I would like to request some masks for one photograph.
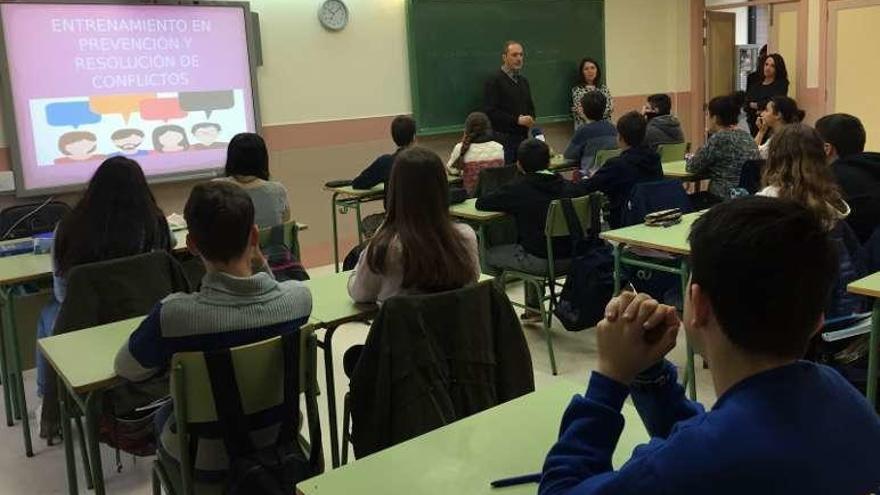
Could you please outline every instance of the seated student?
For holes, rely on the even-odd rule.
[[[810,209],[819,217],[838,249],[839,265],[840,270],[826,310],[826,317],[833,318],[850,315],[864,311],[863,298],[847,292],[846,285],[866,275],[861,264],[861,247],[855,235],[843,220],[850,214],[850,207],[843,199],[830,169],[826,163],[822,139],[814,129],[802,124],[793,124],[782,127],[775,136],[769,148],[768,158],[762,174],[762,183],[765,187],[757,195],[793,200]]]
[[[473,195],[479,176],[480,169],[504,166],[504,149],[502,145],[494,140],[491,124],[487,114],[480,112],[473,112],[467,116],[462,141],[456,144],[447,163],[447,170],[451,175],[463,175],[463,186],[469,195]]]
[[[671,494],[868,494],[880,487],[880,418],[861,395],[830,367],[800,360],[812,336],[823,323],[822,309],[834,279],[836,256],[822,224],[809,209],[790,201],[766,198],[742,198],[713,207],[695,222],[690,235],[692,272],[684,303],[683,327],[695,349],[709,360],[717,401],[708,413],[701,404],[687,400],[673,364],[663,359],[675,346],[681,322],[673,307],[661,305],[644,294],[623,293],[611,301],[597,331],[598,361],[584,396],[575,396],[563,415],[559,438],[546,457],[539,493],[545,495],[638,494],[658,493]],[[632,457],[616,471],[612,469],[612,456],[625,423],[621,410],[629,394],[652,439],[632,452]]]
[[[175,243],[164,214],[157,204],[138,163],[126,157],[112,157],[104,161],[93,174],[83,195],[74,208],[62,218],[56,229],[52,253],[54,290],[53,296],[41,312],[37,328],[37,339],[51,336],[62,303],[66,296],[68,274],[75,266],[161,250],[170,252]],[[42,353],[38,352],[36,360],[38,396],[42,397],[45,389],[47,364]]]
[[[712,98],[708,105],[710,120],[710,130],[713,134],[708,141],[686,164],[687,173],[706,175],[710,178],[709,195],[706,202],[710,203],[731,199],[733,190],[739,186],[741,169],[745,161],[759,158],[757,146],[749,133],[737,128],[739,108],[733,98],[726,96]]]
[[[647,99],[647,103],[643,109],[643,114],[647,119],[648,123],[645,138],[645,145],[652,150],[656,150],[658,145],[663,144],[669,144],[684,143],[685,139],[680,122],[677,117],[671,114],[672,103],[670,97],[666,94],[652,94]]]
[[[761,158],[766,160],[769,148],[773,135],[778,133],[783,126],[796,123],[800,123],[805,117],[805,112],[799,109],[795,100],[786,96],[774,96],[767,104],[756,123],[758,131],[754,139],[758,147]]]
[[[274,227],[290,220],[291,214],[288,199],[288,192],[282,183],[270,180],[268,151],[263,138],[256,133],[240,133],[233,137],[228,145],[227,150],[225,169],[225,180],[232,182],[244,188],[254,204],[255,214],[255,223],[261,228]]]
[[[392,166],[397,155],[403,150],[409,147],[414,143],[417,125],[415,120],[409,116],[396,116],[391,123],[391,134],[394,142],[398,148],[393,154],[384,154],[380,156],[354,179],[351,184],[354,189],[370,189],[380,184],[385,184],[389,179],[391,172]]]
[[[548,255],[545,233],[546,218],[550,203],[557,199],[574,196],[576,192],[573,185],[548,169],[550,161],[550,150],[545,142],[532,138],[521,143],[518,149],[518,167],[525,175],[519,180],[505,185],[494,192],[477,199],[476,206],[477,210],[504,212],[513,215],[517,228],[518,244],[504,245],[490,248],[486,254],[486,263],[499,271],[508,268],[533,273],[546,273]],[[565,238],[557,238],[553,243],[554,258],[558,260],[570,257],[571,242]],[[542,294],[536,293],[527,287],[526,304],[531,308],[539,307]],[[540,320],[540,312],[528,309],[522,316],[524,320]]]
[[[201,258],[207,270],[199,292],[191,294],[176,293],[167,297],[157,305],[118,351],[115,361],[115,370],[120,377],[135,382],[144,380],[164,371],[169,366],[171,358],[176,352],[205,351],[238,346],[297,331],[306,323],[312,308],[311,293],[301,282],[293,281],[279,283],[274,280],[258,247],[258,232],[255,224],[253,203],[242,188],[229,183],[213,181],[194,186],[183,212],[188,226],[187,245],[190,251]],[[229,466],[221,442],[199,442],[193,458],[197,472],[207,475],[225,471]],[[157,425],[161,425],[160,449],[175,458],[179,458],[175,433],[170,404],[158,413]],[[262,440],[267,446],[273,440],[264,436]]]
[[[590,91],[585,93],[580,102],[586,122],[578,127],[564,153],[564,157],[568,160],[579,163],[581,174],[586,178],[595,173],[594,161],[596,153],[600,150],[617,148],[617,133],[613,124],[608,120],[604,118],[606,107],[606,98],[600,91]]]
[[[390,297],[403,294],[439,292],[459,288],[478,281],[480,272],[478,245],[476,235],[472,228],[463,224],[453,223],[449,214],[446,173],[441,159],[432,151],[417,146],[400,152],[395,159],[386,196],[386,219],[360,254],[356,267],[349,280],[348,291],[353,300],[360,303],[381,302]]]
[[[638,183],[663,180],[663,171],[659,155],[644,143],[647,123],[643,116],[637,112],[633,111],[622,116],[617,122],[618,144],[623,151],[619,157],[612,158],[591,177],[576,184],[580,196],[601,190],[607,196],[610,204],[609,224],[612,229],[622,227],[622,219],[626,205],[634,185]]]
[[[816,129],[824,141],[826,153],[833,173],[845,199],[853,210],[846,220],[864,245],[880,224],[880,153],[865,152],[866,132],[860,120],[856,117],[846,114],[832,114],[820,118],[816,123]]]

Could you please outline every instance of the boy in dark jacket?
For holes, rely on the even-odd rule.
[[[633,187],[636,183],[662,180],[663,172],[659,155],[643,144],[646,130],[646,119],[637,112],[633,111],[622,116],[618,121],[617,126],[619,146],[623,150],[620,156],[611,159],[591,177],[582,181],[576,185],[579,197],[597,191],[603,192],[608,198],[610,205],[609,225],[613,228],[622,226],[622,216]]]
[[[411,116],[398,116],[393,119],[391,126],[391,131],[392,139],[398,147],[396,151],[392,154],[384,154],[379,157],[353,180],[351,185],[355,189],[366,190],[387,182],[395,159],[398,153],[414,143],[416,131],[416,122]]]
[[[547,274],[547,247],[545,233],[546,217],[551,202],[564,197],[571,197],[575,191],[572,185],[561,177],[549,171],[550,151],[545,142],[532,138],[521,143],[518,149],[518,167],[525,174],[522,178],[504,186],[495,192],[476,200],[477,210],[504,212],[513,216],[517,225],[518,243],[490,248],[486,254],[486,263],[496,269],[514,269],[530,273]],[[570,257],[571,242],[565,238],[554,239],[553,251],[555,260]],[[527,288],[526,303],[529,308],[538,308],[542,294],[537,294]],[[540,313],[531,309],[522,316],[527,320],[540,319]]]
[[[580,103],[587,122],[576,131],[564,153],[566,159],[580,164],[581,173],[585,177],[591,176],[595,171],[594,164],[596,153],[601,150],[618,148],[617,132],[613,124],[603,118],[605,113],[607,99],[600,91],[590,91],[585,94]]]
[[[880,419],[865,399],[838,372],[826,366],[801,360],[811,338],[823,323],[823,307],[836,275],[837,256],[821,222],[806,208],[791,201],[758,197],[733,200],[711,208],[695,222],[690,235],[692,272],[684,297],[683,323],[673,307],[659,304],[646,295],[624,292],[610,302],[596,332],[598,361],[584,396],[575,396],[563,415],[559,438],[546,457],[539,495],[648,494],[792,494],[807,495],[875,493],[880,485]],[[692,344],[712,365],[710,371],[718,399],[708,413],[699,403],[686,399],[673,365],[663,357],[675,347],[681,323]],[[629,394],[652,439],[634,450],[627,463],[613,471],[612,456],[625,423],[621,411]]]
[[[826,143],[826,153],[846,202],[850,205],[851,212],[846,220],[863,245],[880,224],[880,153],[864,152],[866,133],[861,121],[857,117],[846,114],[832,114],[820,118],[816,123],[816,129]]]

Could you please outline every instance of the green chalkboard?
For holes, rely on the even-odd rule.
[[[419,135],[435,134],[460,130],[468,113],[483,108],[483,86],[486,78],[501,66],[501,51],[505,40],[514,39],[523,43],[525,50],[524,74],[530,82],[539,122],[556,122],[570,119],[570,90],[575,81],[579,61],[586,56],[597,59],[604,70],[604,0],[407,0],[408,47],[413,110],[419,125]]]

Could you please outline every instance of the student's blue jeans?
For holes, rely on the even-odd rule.
[[[53,296],[48,303],[41,310],[37,325],[37,339],[48,337],[52,336],[54,327],[61,305]],[[43,393],[46,387],[48,364],[42,353],[37,350],[36,353],[37,383],[37,393],[39,397],[43,397]]]

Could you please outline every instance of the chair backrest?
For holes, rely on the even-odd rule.
[[[744,161],[741,171],[739,187],[746,190],[750,194],[754,194],[760,191],[762,170],[765,163],[765,159],[753,159]]]
[[[548,211],[545,229],[545,234],[548,238],[569,236],[570,232],[560,200],[555,200],[550,203]],[[587,236],[592,224],[593,206],[593,201],[599,197],[598,192],[590,195],[571,199],[573,207],[580,223],[585,236]]]
[[[504,167],[505,163],[503,157],[496,160],[489,160],[465,162],[462,171],[462,185],[469,195],[474,196],[483,170]]]
[[[66,274],[67,284],[66,297],[62,304],[54,330],[56,334],[90,327],[146,314],[162,299],[173,292],[185,292],[191,289],[184,272],[177,261],[165,251],[154,251],[149,253],[75,266]]]
[[[52,201],[40,207],[43,203],[36,203],[12,206],[0,211],[0,236],[4,236],[0,240],[28,237],[38,234],[53,231],[58,223],[71,209],[67,204],[56,201]]]
[[[594,168],[598,169],[605,165],[605,164],[609,159],[620,156],[623,150],[619,149],[605,149],[597,151],[594,162]]]
[[[181,470],[184,486],[184,493],[192,493],[191,489],[194,470],[194,459],[190,458],[189,436],[192,426],[217,423],[218,417],[204,352],[184,352],[173,355],[171,363],[170,391],[174,404],[179,446]],[[247,416],[282,405],[284,397],[284,352],[281,336],[229,349],[240,395],[242,408]],[[299,329],[297,336],[300,340],[299,371],[299,388],[306,398],[306,414],[310,432],[320,432],[320,424],[317,411],[316,352],[317,345],[313,327],[307,325]],[[288,418],[297,422],[300,418]]]
[[[653,212],[674,208],[678,208],[684,213],[690,212],[693,207],[681,182],[674,179],[658,181],[638,183],[633,188],[623,213],[620,226],[626,226],[644,223],[645,216]]]
[[[657,151],[660,156],[662,164],[663,163],[678,161],[684,160],[688,145],[687,143],[675,143],[671,144],[661,144],[657,146]]]
[[[277,226],[259,229],[259,243],[262,248],[273,244],[277,244],[281,243],[289,249],[291,253],[297,260],[301,260],[300,245],[298,235],[299,228],[296,221],[291,220]]]
[[[529,351],[518,319],[505,293],[494,285],[492,280],[441,293],[391,297],[384,302],[370,329],[369,336],[351,378],[352,439],[356,454],[359,458],[524,394],[534,390],[534,378]]]
[[[510,183],[518,177],[518,170],[516,166],[510,165],[501,167],[485,168],[480,170],[478,180],[474,192],[474,197],[481,197],[491,193],[508,183]]]

